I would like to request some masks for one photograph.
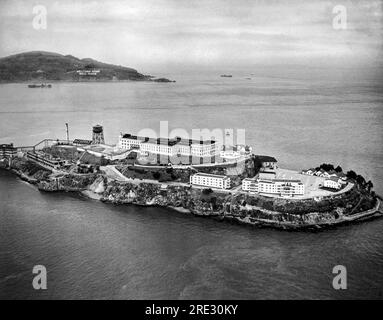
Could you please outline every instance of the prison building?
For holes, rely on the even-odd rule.
[[[119,138],[119,147],[122,149],[137,149],[151,153],[169,156],[175,156],[179,155],[182,156],[209,157],[213,157],[219,153],[219,147],[216,141],[212,140],[206,140],[184,139],[177,137],[173,139],[163,138],[153,138],[138,136],[130,134],[121,134]]]
[[[305,189],[304,184],[300,180],[278,179],[247,179],[242,180],[242,190],[247,191],[251,193],[258,193],[278,195],[282,197],[291,197],[299,195],[304,195]]]
[[[217,175],[202,173],[197,173],[195,174],[190,176],[190,184],[198,186],[202,186],[207,187],[221,189],[230,189],[231,185],[231,180],[229,177],[222,175]]]

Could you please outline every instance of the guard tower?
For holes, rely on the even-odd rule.
[[[100,125],[97,125],[93,126],[92,144],[105,144],[104,136],[103,131],[103,127]]]

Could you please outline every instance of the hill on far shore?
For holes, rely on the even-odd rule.
[[[103,63],[90,58],[80,59],[70,55],[62,55],[57,53],[38,51],[32,51],[9,56],[0,59],[0,82],[13,82],[36,81],[80,81],[95,80],[99,81],[120,80],[151,80],[151,76],[141,74],[136,70],[132,68]],[[95,70],[99,70],[96,76],[85,77],[79,75],[78,70]]]

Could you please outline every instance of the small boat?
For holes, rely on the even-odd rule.
[[[32,84],[28,85],[28,88],[51,88],[52,86],[51,84],[47,84],[41,83],[43,84]]]
[[[224,75],[219,76],[222,77],[232,77],[232,75],[222,74]]]

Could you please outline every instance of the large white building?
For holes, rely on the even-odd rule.
[[[304,185],[300,180],[276,179],[263,179],[255,178],[251,179],[247,178],[242,181],[242,190],[247,191],[251,193],[256,193],[273,194],[278,195],[284,197],[290,197],[298,195],[304,195],[305,190]]]
[[[130,134],[121,134],[119,138],[119,147],[126,150],[135,149],[156,154],[171,156],[181,155],[182,156],[211,157],[217,155],[219,152],[219,147],[216,141],[212,140],[205,140],[183,139],[179,137],[173,139],[161,138],[152,138],[132,135]]]
[[[193,185],[202,186],[221,189],[230,189],[231,185],[231,180],[229,177],[222,175],[217,175],[202,173],[197,173],[195,174],[190,176],[190,183]]]

